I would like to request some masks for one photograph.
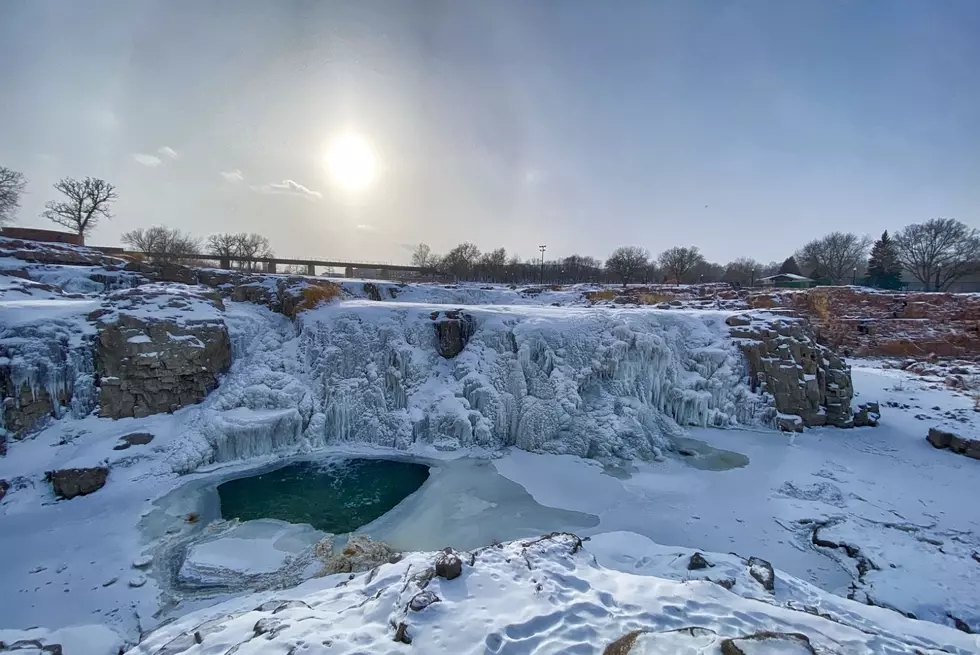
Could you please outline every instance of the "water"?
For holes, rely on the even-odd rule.
[[[222,518],[246,520],[273,518],[293,523],[307,523],[319,530],[335,534],[349,533],[383,515],[420,487],[430,475],[428,467],[420,464],[376,459],[353,459],[328,463],[300,462],[260,475],[232,480],[217,486]]]

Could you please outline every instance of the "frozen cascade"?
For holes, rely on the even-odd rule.
[[[332,443],[363,443],[405,449],[419,442],[447,450],[473,446],[492,450],[511,445],[527,450],[595,457],[658,457],[681,426],[729,426],[758,423],[764,418],[766,403],[749,391],[744,360],[728,336],[724,313],[632,309],[600,310],[536,307],[469,307],[476,328],[465,348],[451,361],[438,355],[431,313],[447,307],[389,302],[352,301],[305,312],[293,323],[258,306],[229,302],[226,319],[235,349],[235,361],[219,387],[193,416],[185,439],[170,461],[177,471],[190,471],[202,464],[291,452],[308,452]]]
[[[50,397],[55,416],[61,418],[67,411],[72,418],[81,418],[94,410],[98,399],[94,381],[93,341],[94,329],[82,321],[54,318],[32,324],[10,326],[0,329],[0,366],[6,368],[11,387],[18,390],[27,387],[35,401],[42,390]],[[0,403],[0,425],[3,425],[3,407]]]
[[[310,423],[323,431],[316,442],[353,441],[403,448],[420,441],[448,449],[474,445],[493,449],[511,445],[530,450],[591,456],[654,457],[662,451],[665,436],[679,431],[678,425],[723,426],[756,422],[762,403],[746,388],[743,359],[727,338],[722,314],[647,310],[602,310],[484,307],[468,307],[477,327],[465,349],[454,360],[444,360],[436,351],[431,312],[441,308],[402,304],[346,303],[302,315],[299,349],[323,417]]]

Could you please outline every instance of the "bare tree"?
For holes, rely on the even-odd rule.
[[[810,273],[810,277],[827,278],[834,284],[840,284],[854,277],[863,270],[866,265],[867,253],[872,241],[869,237],[856,235],[852,233],[835,232],[807,243],[794,257],[803,269]]]
[[[177,229],[160,226],[154,226],[146,229],[140,228],[124,233],[121,237],[121,241],[136,251],[151,254],[151,260],[167,262],[175,261],[181,256],[193,255],[199,253],[201,249],[201,244],[200,240]]]
[[[649,251],[638,246],[623,246],[615,249],[606,261],[605,266],[608,271],[620,280],[625,287],[647,267],[649,262]]]
[[[739,258],[727,264],[723,275],[721,279],[734,285],[744,286],[748,286],[752,284],[757,280],[761,278],[761,272],[764,267],[760,262],[750,258]]]
[[[27,180],[23,174],[6,167],[0,166],[0,226],[7,225],[15,219],[15,215],[20,205],[20,198],[27,184]]]
[[[924,285],[926,289],[946,290],[956,281],[980,268],[980,232],[954,219],[946,218],[936,218],[921,224],[908,225],[894,237],[898,258],[903,268]]]
[[[441,269],[459,279],[464,279],[471,274],[474,266],[480,257],[480,250],[476,245],[469,242],[464,242],[451,250],[443,257],[439,265]]]
[[[210,254],[222,258],[229,258],[238,254],[239,235],[230,233],[219,233],[211,235],[207,238],[207,249]]]
[[[507,261],[506,252],[504,248],[499,248],[483,254],[480,259],[479,264],[485,276],[489,277],[490,280],[495,282],[500,281]]]
[[[438,259],[433,256],[430,246],[424,243],[419,243],[415,248],[411,256],[412,265],[423,268],[428,268],[433,267],[438,263]]]
[[[671,274],[678,283],[682,282],[686,274],[691,270],[705,261],[698,248],[693,247],[673,247],[661,253],[658,259],[661,267]]]
[[[237,235],[238,237],[238,255],[247,258],[253,258],[272,257],[274,253],[267,238],[257,233],[241,233]],[[250,261],[242,263],[244,268],[251,270],[255,267],[256,262]]]
[[[564,278],[572,282],[597,281],[601,275],[602,262],[591,256],[584,256],[573,254],[563,259],[561,263]]]
[[[41,216],[72,230],[80,236],[90,233],[96,226],[101,218],[112,219],[111,204],[119,198],[114,186],[102,179],[87,177],[83,180],[67,177],[56,182],[54,188],[65,196],[67,200],[57,201],[50,201],[45,205],[46,209]]]
[[[272,257],[274,253],[270,246],[268,239],[261,235],[254,233],[219,233],[207,237],[207,249],[210,255],[223,259],[228,259],[238,257]],[[255,263],[242,261],[238,263],[239,267],[252,270]]]

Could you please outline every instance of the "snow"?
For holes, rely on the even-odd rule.
[[[788,578],[783,596],[760,599],[740,596],[737,582],[731,591],[711,582],[678,580],[622,572],[594,563],[589,541],[582,548],[574,538],[558,535],[551,538],[514,542],[465,554],[462,576],[451,581],[419,575],[434,563],[435,553],[412,553],[401,561],[341,582],[333,578],[309,582],[291,591],[247,597],[189,615],[150,633],[133,652],[143,655],[184,650],[200,643],[200,652],[225,652],[230,649],[248,652],[274,652],[328,647],[330,653],[396,652],[402,649],[394,640],[396,626],[404,622],[414,652],[462,655],[469,653],[595,653],[633,630],[645,631],[640,652],[674,654],[699,643],[702,652],[717,652],[722,639],[764,632],[805,633],[818,652],[873,652],[910,653],[931,649],[970,654],[980,647],[980,638],[937,625],[911,621],[885,610],[850,603]],[[424,594],[431,603],[416,602]]]
[[[910,373],[852,360],[857,402],[880,401],[883,413],[879,428],[807,430],[791,439],[758,425],[759,399],[748,393],[741,357],[727,336],[726,312],[551,306],[581,304],[582,289],[523,294],[509,290],[404,287],[383,302],[345,301],[303,313],[296,323],[261,307],[228,301],[222,312],[195,287],[164,285],[112,292],[112,301],[68,296],[57,289],[13,277],[0,286],[0,344],[32,389],[74,389],[80,405],[0,458],[0,478],[12,483],[0,507],[0,638],[7,644],[41,624],[71,652],[116,652],[123,638],[132,646],[141,632],[177,616],[139,648],[142,653],[213,616],[219,622],[200,629],[207,651],[223,652],[252,632],[259,618],[295,619],[272,639],[277,645],[331,641],[331,652],[382,652],[396,648],[389,622],[412,598],[404,580],[429,562],[423,552],[337,587],[347,576],[310,580],[294,589],[243,597],[244,587],[274,589],[309,578],[308,540],[282,541],[275,529],[255,535],[221,523],[212,488],[223,479],[298,458],[367,454],[429,463],[433,473],[420,490],[361,531],[405,550],[476,549],[489,543],[566,529],[592,538],[580,556],[551,551],[524,559],[521,546],[513,544],[477,555],[487,569],[467,571],[456,587],[437,579],[428,586],[442,600],[407,618],[418,652],[595,652],[631,630],[650,629],[637,637],[634,652],[677,652],[696,642],[717,651],[719,638],[764,629],[806,632],[819,645],[842,652],[912,652],[907,645],[966,653],[980,650],[977,639],[951,629],[958,621],[980,629],[976,552],[980,552],[980,517],[969,501],[980,493],[976,461],[930,448],[924,434],[934,425],[968,435],[977,428],[972,398]],[[99,307],[148,319],[224,321],[232,340],[234,363],[217,390],[200,404],[167,415],[112,421],[89,415],[91,362],[76,358],[94,332],[85,315]],[[92,495],[56,503],[44,471],[105,463],[111,468],[107,486]],[[451,361],[438,356],[430,313],[465,305],[477,328],[465,349]],[[774,595],[754,583],[745,560],[762,556],[776,568]],[[272,598],[304,598],[313,610],[294,605],[274,615],[253,609]],[[143,431],[155,434],[152,444],[113,451],[121,435]],[[174,589],[184,547],[191,557],[182,584],[204,579],[208,589]],[[685,568],[695,548],[712,564],[700,573]],[[668,633],[688,625],[704,626],[715,633]],[[930,621],[912,621],[867,601]],[[731,592],[708,580],[736,580]],[[507,306],[480,306],[506,297],[515,300]],[[231,604],[204,610],[220,597]]]

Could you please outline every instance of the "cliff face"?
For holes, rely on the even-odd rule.
[[[854,426],[851,405],[853,391],[849,369],[841,359],[826,347],[819,344],[807,322],[801,318],[773,316],[763,312],[741,314],[730,317],[727,321],[731,328],[731,336],[736,339],[740,349],[747,359],[752,389],[770,396],[778,413],[777,426],[785,430],[802,430],[804,426],[809,427],[828,425],[846,428]]]

